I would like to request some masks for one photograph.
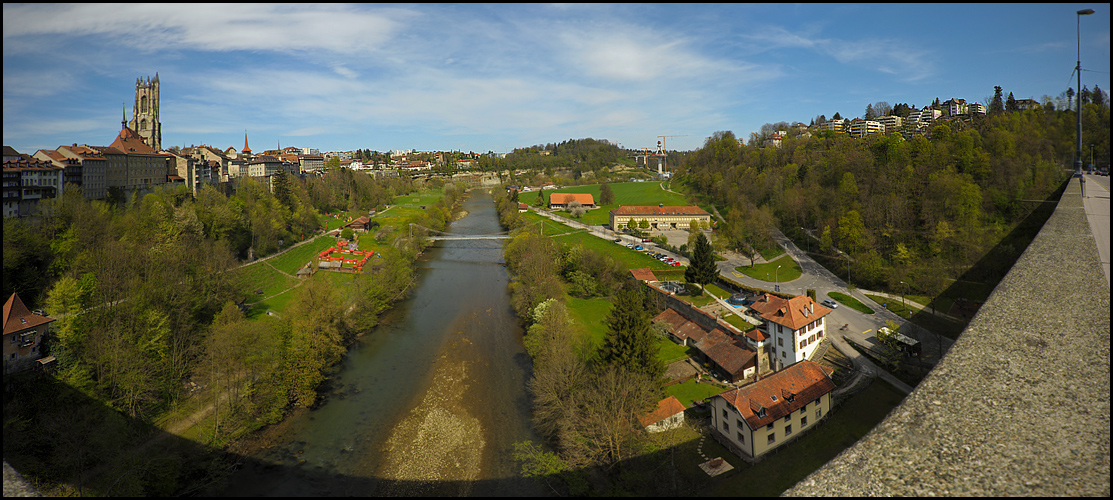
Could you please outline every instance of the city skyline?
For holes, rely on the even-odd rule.
[[[693,150],[715,131],[731,130],[743,140],[766,123],[808,121],[819,115],[863,116],[866,104],[882,101],[922,106],[954,97],[984,103],[998,84],[1017,99],[1055,97],[1074,84],[1076,10],[1093,7],[1096,14],[1081,17],[1082,85],[1109,91],[1109,6],[1076,4],[846,5],[481,5],[4,5],[4,144],[28,154],[73,142],[107,146],[119,131],[121,103],[131,119],[135,80],[160,74],[163,147],[200,144],[241,149],[245,128],[254,150],[298,145],[327,151],[369,149],[496,151],[582,138],[605,139],[631,149],[655,147],[658,135],[687,135],[668,139],[669,150]]]

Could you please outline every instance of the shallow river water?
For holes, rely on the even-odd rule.
[[[409,298],[398,303],[383,319],[383,323],[352,346],[331,383],[327,402],[314,410],[297,410],[281,423],[259,433],[242,452],[245,465],[231,477],[223,494],[232,496],[411,495],[533,496],[546,494],[533,481],[520,478],[511,456],[513,442],[536,438],[530,429],[528,393],[525,388],[531,365],[521,343],[521,332],[509,303],[506,269],[502,266],[502,240],[443,241],[428,249],[419,262],[417,282]],[[452,233],[487,234],[501,232],[492,200],[485,193],[476,192],[463,204],[469,215],[449,226]]]

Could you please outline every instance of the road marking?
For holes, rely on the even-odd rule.
[[[862,334],[867,334],[872,331],[872,329],[868,329],[868,330],[862,332]]]
[[[732,274],[736,277],[742,277],[743,275],[737,272],[733,272],[732,270]]]

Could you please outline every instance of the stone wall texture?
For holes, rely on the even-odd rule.
[[[786,492],[785,496],[1110,496],[1110,295],[1082,204],[1079,180],[1071,180],[1051,217],[936,368],[886,419],[851,447]]]

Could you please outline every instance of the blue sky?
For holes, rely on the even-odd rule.
[[[3,143],[25,153],[72,143],[108,146],[120,129],[122,102],[131,118],[135,79],[160,74],[163,146],[201,144],[242,147],[245,128],[253,150],[293,145],[331,151],[365,148],[383,151],[394,149],[496,151],[585,137],[609,140],[630,148],[655,147],[658,135],[687,135],[666,140],[669,150],[694,150],[716,131],[730,130],[743,139],[766,123],[810,120],[818,115],[862,116],[868,103],[927,105],[936,98],[986,102],[998,84],[1017,98],[1055,97],[1074,84],[1076,10],[1093,7],[1095,14],[1081,17],[1083,84],[1110,92],[1110,16],[1108,4],[851,4],[695,5],[691,4],[239,5],[94,5],[3,5]]]

